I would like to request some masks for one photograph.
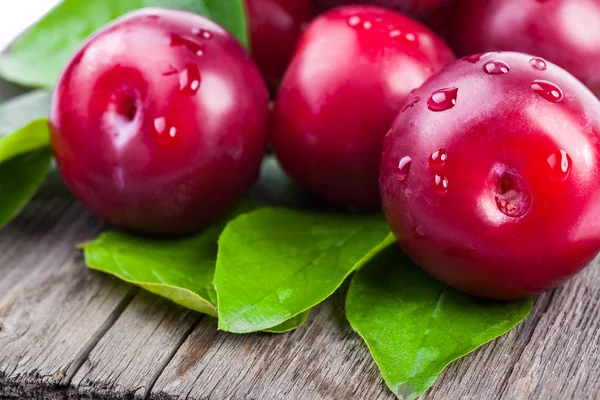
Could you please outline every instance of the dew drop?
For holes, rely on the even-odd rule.
[[[401,31],[397,29],[394,29],[389,32],[389,36],[392,38],[397,38],[401,36]]]
[[[444,111],[453,108],[456,104],[457,98],[458,88],[454,87],[437,90],[433,93],[428,100],[427,105],[430,110],[436,112]]]
[[[192,30],[192,34],[197,37],[209,40],[210,39],[212,39],[213,35],[210,31],[203,29],[199,28],[195,28],[193,29]]]
[[[414,229],[414,234],[417,236],[421,237],[425,237],[426,235],[425,230],[422,225],[417,225]]]
[[[199,70],[196,64],[190,63],[179,74],[179,89],[181,94],[186,95],[194,95],[197,91],[200,86],[201,79]]]
[[[543,71],[547,69],[547,65],[546,61],[542,58],[538,57],[534,57],[530,59],[529,64],[535,69]]]
[[[177,34],[171,34],[171,41],[170,45],[173,47],[185,47],[189,51],[193,53],[198,56],[202,56],[204,54],[205,46],[202,44],[200,44],[189,38],[187,38]]]
[[[449,183],[447,178],[446,177],[442,175],[436,174],[434,178],[434,180],[433,185],[436,192],[439,196],[443,196],[447,194],[448,190]]]
[[[361,21],[360,17],[356,16],[353,16],[348,19],[348,25],[353,28],[358,26],[361,22]]]
[[[169,146],[173,143],[175,138],[177,134],[177,129],[173,125],[169,124],[165,117],[155,118],[153,125],[154,129],[154,138],[158,144],[165,147]]]
[[[401,182],[405,180],[408,176],[409,173],[412,160],[409,156],[404,156],[398,163],[395,169],[395,175],[397,180]]]
[[[348,25],[353,28],[357,30],[369,30],[373,27],[373,23],[370,21],[362,21],[360,17],[358,16],[353,16],[348,19]]]
[[[558,103],[562,101],[564,96],[562,90],[555,84],[551,82],[543,80],[535,80],[531,86],[534,91],[543,98],[553,103]]]
[[[510,70],[510,66],[506,63],[502,61],[496,60],[492,60],[494,61],[489,61],[484,64],[483,66],[483,70],[486,74],[491,75],[496,75],[507,74]]]
[[[395,27],[392,26],[390,31],[389,34],[390,38],[395,39],[395,40],[404,42],[413,43],[417,41],[417,37],[414,33],[410,32],[404,33],[400,30]]]
[[[547,162],[550,168],[552,178],[563,181],[567,179],[571,171],[572,167],[572,162],[571,158],[565,150],[559,150],[548,157]]]
[[[445,150],[444,149],[440,149],[431,154],[431,155],[429,159],[429,164],[432,169],[438,171],[443,169],[446,163],[447,159],[447,154]]]
[[[407,111],[408,109],[413,107],[421,100],[419,96],[414,97],[414,98],[407,102],[402,111],[403,112]]]
[[[404,36],[407,41],[412,42],[416,41],[416,35],[413,33],[408,33],[404,35]]]

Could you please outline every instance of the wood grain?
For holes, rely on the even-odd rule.
[[[80,251],[74,249],[74,244],[89,239],[106,227],[85,212],[62,189],[52,186],[40,194],[17,219],[0,233],[0,398],[77,399],[81,398],[140,399],[392,399],[365,345],[344,319],[343,296],[339,294],[312,311],[308,323],[294,332],[281,335],[261,334],[239,336],[217,331],[216,321],[129,286],[107,276],[91,272],[85,268]],[[455,363],[444,372],[424,399],[598,399],[600,391],[600,320],[597,315],[600,304],[600,261],[560,289],[537,298],[533,314],[518,328]]]
[[[36,200],[11,224],[0,234],[0,249],[4,250],[0,262],[2,273],[0,284],[0,397],[28,397],[55,396],[58,386],[64,385],[79,368],[82,361],[123,309],[131,298],[132,288],[108,277],[93,273],[84,268],[80,254],[72,247],[79,241],[91,238],[101,229],[102,225],[86,213],[68,197],[51,197],[50,201],[43,199]]]
[[[183,398],[206,399],[393,399],[391,393],[385,388],[377,368],[360,338],[354,333],[345,319],[342,299],[338,296],[313,310],[306,325],[293,332],[280,335],[265,334],[235,335],[217,331],[216,319],[204,318],[159,378],[152,392],[152,398],[161,399]]]
[[[141,399],[145,398],[164,368],[203,316],[185,309],[142,290],[93,349],[72,380],[70,392],[71,397],[84,396],[93,396],[105,399],[115,399],[130,398]]]

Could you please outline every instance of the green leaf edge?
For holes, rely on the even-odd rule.
[[[46,157],[45,162],[46,166],[40,173],[36,175],[36,179],[33,180],[33,184],[25,197],[23,202],[4,218],[0,219],[0,229],[2,229],[20,213],[33,197],[45,179],[52,163],[52,155],[49,149],[40,148],[30,151],[29,153],[39,152],[41,157]],[[20,154],[18,154],[4,161],[5,162],[12,160],[20,156],[25,156],[27,152]]]
[[[334,294],[339,289],[352,273],[359,269],[375,256],[376,254],[397,241],[395,237],[391,232],[381,243],[376,246],[355,264],[343,278],[337,287],[323,298],[318,300],[315,304],[293,315],[283,322],[273,327],[260,330],[263,331],[269,331],[266,329],[273,329],[295,318],[300,314],[309,312],[312,308],[326,300]],[[267,209],[274,210],[280,209],[285,210],[292,210],[298,212],[302,212],[304,210],[291,209],[287,207],[264,207],[253,211],[239,215],[228,222],[228,225],[239,218],[247,217],[249,214],[263,211]],[[227,332],[237,334],[244,334],[256,332],[257,331],[241,332],[226,330],[222,325],[222,319],[218,317],[218,329]],[[219,238],[218,244],[221,249],[221,239],[227,227],[226,226]],[[215,281],[215,290],[217,294],[217,299],[219,302],[219,291]],[[215,272],[219,264],[219,257],[217,257],[217,263]]]
[[[47,126],[48,122],[47,118],[40,118],[32,121],[15,131],[4,136],[0,136],[0,163],[7,161],[19,155],[49,146],[50,141]],[[23,134],[33,132],[34,134],[24,138],[21,137]],[[38,125],[44,127],[40,130],[46,134],[39,135]],[[16,151],[10,148],[12,147],[16,147]],[[33,141],[29,140],[33,138]]]
[[[309,315],[310,309],[300,313],[293,317],[285,321],[281,324],[271,328],[263,330],[262,332],[278,334],[285,333],[292,331],[302,326],[307,320]]]
[[[214,305],[191,290],[171,285],[148,283],[127,279],[120,275],[104,269],[95,265],[91,261],[87,249],[93,244],[84,244],[83,246],[85,263],[89,269],[101,272],[115,277],[123,281],[140,287],[154,294],[158,295],[184,307],[195,311],[215,317],[218,317],[217,309]],[[165,291],[160,289],[167,289],[171,293],[181,293],[181,296],[167,297],[163,294]],[[194,300],[186,302],[186,297]]]
[[[398,394],[396,388],[392,387],[385,378],[385,376],[373,354],[373,351],[369,343],[361,333],[355,328],[350,319],[346,318],[355,332],[359,335],[367,347],[380,372],[380,374],[384,380],[386,385],[395,396],[400,400],[414,400],[416,399],[428,391],[433,385],[438,376],[452,363],[462,358],[478,349],[488,343],[508,333],[525,320],[533,310],[533,302],[532,298],[528,298],[527,307],[524,311],[524,315],[517,321],[505,332],[491,338],[478,346],[459,355],[444,365],[432,380],[427,388],[420,392],[414,392],[405,397]],[[443,293],[450,289],[449,287],[445,286],[442,292]],[[351,280],[349,291],[354,283],[354,279]]]

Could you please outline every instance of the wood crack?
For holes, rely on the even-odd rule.
[[[87,359],[90,353],[106,333],[114,324],[139,291],[138,287],[132,287],[126,294],[110,315],[95,333],[89,341],[75,358],[73,362],[68,368],[65,379],[60,383],[65,386],[69,386],[73,378]]]
[[[199,314],[198,318],[194,322],[189,328],[181,337],[168,355],[158,367],[151,379],[143,398],[148,400],[156,383],[164,371],[171,362],[177,353],[183,345],[188,338],[198,326],[202,320],[206,315],[204,314]]]
[[[526,351],[529,347],[539,325],[543,317],[548,311],[552,305],[556,294],[559,290],[554,290],[546,297],[548,298],[547,303],[543,305],[538,313],[537,318],[530,328],[526,331],[521,332],[521,334],[527,333],[527,339],[525,343],[522,347],[515,362],[509,368],[502,383],[499,387],[500,398],[504,398],[516,368],[521,361]]]

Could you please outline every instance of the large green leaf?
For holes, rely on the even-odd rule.
[[[42,182],[50,166],[51,156],[49,149],[49,135],[46,117],[49,106],[49,93],[40,91],[24,95],[0,105],[0,228],[7,224],[22,208],[34,194]]]
[[[62,69],[77,47],[90,35],[105,24],[126,13],[143,7],[161,7],[183,9],[203,15],[222,25],[239,38],[243,44],[247,44],[247,31],[242,0],[103,0],[99,1],[64,0],[14,42],[8,53],[0,57],[0,75],[7,80],[28,86],[51,88],[55,83]]]
[[[217,317],[217,300],[213,282],[217,253],[217,239],[224,225],[223,221],[194,236],[175,239],[155,239],[136,236],[117,231],[109,231],[83,246],[86,264],[91,269],[110,274],[122,280],[136,285],[190,309]],[[268,331],[275,333],[283,333],[294,329],[306,322],[307,312]]]
[[[341,285],[348,275],[380,249],[390,243],[389,229],[382,215],[357,215],[337,213],[322,213],[275,208],[264,208],[238,217],[227,225],[219,240],[219,251],[215,281],[219,302],[219,329],[237,333],[245,333],[269,329],[309,309],[327,298]]]
[[[160,295],[186,307],[207,314],[216,316],[216,295],[213,284],[213,279],[217,250],[217,240],[222,228],[222,224],[218,224],[194,236],[177,239],[156,239],[140,237],[116,231],[110,231],[103,234],[95,240],[84,245],[85,262],[89,268],[111,274],[123,280],[139,286],[153,293]]]
[[[408,259],[397,246],[392,246],[375,257],[354,276],[347,297],[346,313],[351,325],[365,340],[389,387],[399,399],[415,399],[426,391],[433,383],[438,374],[451,362],[510,330],[523,320],[532,310],[532,299],[507,302],[483,300],[455,291],[430,277]]]

